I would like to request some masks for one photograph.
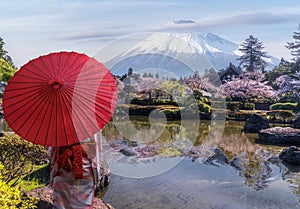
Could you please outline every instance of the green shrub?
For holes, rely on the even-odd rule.
[[[229,109],[233,111],[239,110],[241,106],[241,102],[231,101],[229,102],[227,102],[226,106],[227,104],[227,109]]]
[[[211,107],[207,104],[203,102],[200,102],[199,100],[198,105],[199,111],[203,113],[210,113],[211,109]]]
[[[253,103],[245,103],[244,107],[241,106],[240,109],[247,110],[254,110],[255,108],[255,104]]]
[[[224,109],[228,106],[227,105],[225,101],[211,101],[211,107],[213,108],[220,109]]]
[[[24,198],[22,193],[18,187],[12,187],[3,180],[3,176],[1,174],[2,172],[0,172],[0,204],[0,208],[5,209],[25,209],[36,208],[35,204],[39,201],[38,200],[34,198],[30,197]],[[0,164],[0,171],[4,170],[4,165]]]
[[[271,105],[270,108],[272,110],[291,110],[295,112],[296,110],[297,112],[297,103],[285,102],[287,103],[276,103]]]
[[[180,120],[181,118],[181,114],[179,109],[164,109],[160,110],[160,114],[161,113],[165,114],[166,117],[172,119],[176,119]]]
[[[267,118],[272,122],[289,122],[293,121],[296,117],[296,115],[290,110],[272,110],[267,112]]]
[[[169,99],[158,99],[160,100],[152,99],[143,99],[135,98],[130,101],[130,104],[135,105],[146,106],[151,105],[155,106],[160,105],[169,105],[178,106],[182,106],[182,102],[178,101],[172,101]]]
[[[0,163],[4,166],[0,173],[2,176],[2,180],[9,184],[13,186],[17,185],[18,180],[19,180],[26,175],[30,173],[33,169],[35,165],[46,163],[47,159],[46,151],[44,147],[38,145],[34,145],[34,144],[22,139],[16,134],[8,134],[0,138]]]

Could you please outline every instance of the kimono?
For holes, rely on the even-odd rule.
[[[95,134],[93,139],[88,138],[79,144],[63,147],[48,147],[47,152],[51,161],[50,172],[50,185],[53,189],[53,209],[92,209],[96,184],[100,178],[101,154],[101,133],[99,132]]]

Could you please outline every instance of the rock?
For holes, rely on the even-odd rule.
[[[267,119],[262,117],[262,116],[255,114],[254,114],[249,117],[244,126],[244,132],[247,133],[257,133],[261,130],[264,129],[269,128],[269,123]]]
[[[298,128],[299,130],[300,126],[300,117],[297,117],[293,122],[293,126],[294,128]]]
[[[105,159],[102,159],[101,162],[101,169],[100,174],[101,172],[101,177],[97,185],[96,186],[95,192],[95,196],[98,197],[102,195],[103,191],[105,191],[107,188],[110,182],[110,170],[108,165]]]
[[[296,165],[300,165],[300,151],[297,147],[293,146],[292,147],[286,148],[280,153],[279,158],[284,161],[290,164]]]
[[[124,155],[130,157],[130,156],[134,156],[135,154],[131,149],[127,148],[124,148],[120,149],[120,152]]]
[[[289,127],[272,127],[274,128],[270,128],[262,130],[258,133],[259,139],[258,138],[257,142],[268,144],[277,145],[299,145],[300,143],[300,130]]]
[[[213,160],[214,161],[224,164],[228,164],[228,160],[226,156],[223,151],[218,148],[215,148],[214,150],[214,154],[208,158],[205,162],[205,163],[212,164],[213,164]]]
[[[48,186],[43,186],[27,192],[26,195],[32,197],[38,198],[38,200],[37,209],[52,209],[52,193],[53,193],[52,189]],[[94,198],[94,203],[93,208],[96,209],[113,209],[113,207],[112,206],[108,204],[103,202],[102,200],[98,198]]]

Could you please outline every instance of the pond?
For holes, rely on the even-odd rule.
[[[111,182],[103,198],[107,202],[117,209],[149,209],[157,208],[220,209],[283,209],[287,208],[292,209],[300,208],[299,197],[300,191],[299,187],[300,177],[299,168],[285,165],[276,158],[284,147],[256,144],[257,134],[246,134],[242,132],[244,122],[227,121],[220,137],[211,134],[213,126],[210,121],[201,120],[198,129],[194,128],[192,124],[183,130],[180,121],[174,121],[163,124],[157,123],[157,127],[151,126],[149,122],[142,118],[133,118],[131,122],[109,123],[103,131],[104,139],[104,157],[108,163],[111,170]],[[124,127],[133,126],[138,133],[124,134]],[[152,136],[151,132],[160,134]]]

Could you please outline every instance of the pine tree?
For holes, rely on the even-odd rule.
[[[296,41],[292,42],[288,42],[286,46],[286,48],[290,50],[291,51],[291,55],[295,58],[292,59],[296,61],[300,59],[300,23],[298,27],[298,32],[294,32],[294,35],[291,37]]]
[[[2,58],[6,60],[8,62],[13,65],[12,59],[11,58],[8,54],[8,53],[4,48],[5,43],[3,39],[0,37],[0,58]]]
[[[259,71],[263,73],[265,72],[265,68],[267,64],[265,60],[262,59],[265,58],[269,58],[269,57],[266,52],[262,51],[264,47],[261,41],[251,35],[250,35],[241,46],[239,50],[242,52],[242,56],[241,56],[236,60],[240,60],[240,66],[246,69],[247,71],[252,72]]]

